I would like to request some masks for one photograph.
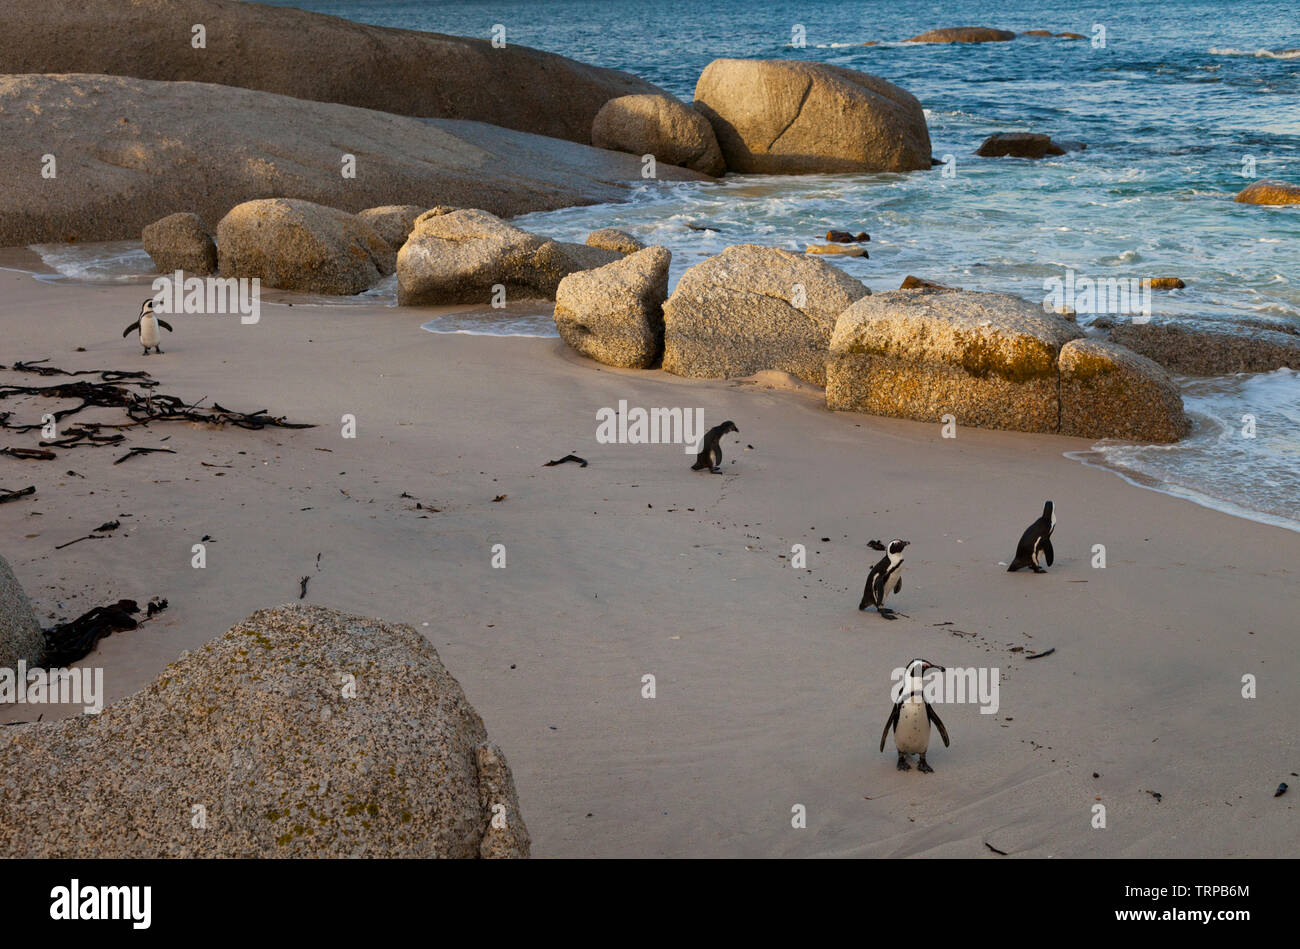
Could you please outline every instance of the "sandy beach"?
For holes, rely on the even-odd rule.
[[[176,316],[162,356],[145,357],[121,332],[138,310],[144,287],[80,287],[0,270],[3,363],[44,359],[63,369],[148,370],[166,393],[318,425],[310,430],[215,431],[174,423],[131,432],[129,444],[176,450],[115,465],[120,448],[70,448],[49,462],[0,459],[0,487],[37,486],[36,497],[0,506],[5,553],[45,625],[119,598],[167,597],[171,607],[155,621],[104,640],[90,661],[103,667],[109,703],[143,688],[171,661],[259,609],[294,601],[308,575],[306,602],[413,626],[431,641],[508,757],[536,856],[998,856],[989,849],[1037,857],[1287,856],[1298,850],[1293,801],[1271,795],[1294,772],[1300,660],[1294,647],[1298,533],[1230,516],[1145,489],[1064,456],[1088,440],[965,429],[945,440],[937,425],[826,411],[817,390],[767,373],[753,380],[696,380],[596,365],[554,340],[430,334],[418,328],[440,311],[420,307],[264,305],[257,326],[230,316]],[[876,750],[890,706],[890,671],[919,656],[947,666],[998,668],[1001,707],[991,716],[972,704],[943,707],[952,747],[930,747],[934,775],[895,771],[893,749]],[[623,400],[631,406],[703,407],[707,424],[734,419],[722,477],[693,472],[681,445],[598,445],[595,412]],[[898,622],[856,610],[875,537],[910,539]],[[1049,497],[1057,503],[1056,564],[1049,574],[1005,573],[1018,536]],[[123,526],[104,539],[53,549],[116,518]],[[191,547],[207,534],[207,569],[191,568]],[[807,545],[807,570],[788,566],[793,544]],[[41,378],[4,370],[2,382],[40,385]],[[591,465],[542,466],[573,451]],[[1244,675],[1258,677],[1258,698],[1242,698]],[[1107,828],[1091,827],[1094,804],[1106,805]],[[505,545],[507,568],[491,567],[494,544]],[[1092,567],[1093,545],[1105,545],[1107,568]],[[9,706],[0,722],[24,720],[29,709]],[[356,439],[340,436],[346,414],[356,416]],[[790,826],[794,806],[806,807],[807,828]],[[642,698],[644,675],[655,676],[656,698]],[[29,398],[5,410],[39,411]]]

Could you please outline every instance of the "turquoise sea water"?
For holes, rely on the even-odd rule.
[[[1235,204],[1230,197],[1257,176],[1300,181],[1300,7],[1297,3],[1107,0],[1086,6],[1051,2],[889,3],[848,0],[643,2],[639,0],[295,0],[279,3],[374,24],[488,38],[498,23],[512,42],[635,73],[690,101],[699,71],[715,57],[794,58],[836,64],[880,75],[914,93],[926,109],[935,157],[952,156],[956,173],[730,178],[714,184],[647,184],[628,203],[526,215],[515,223],[556,239],[581,240],[593,228],[615,226],[673,250],[673,280],[687,267],[735,243],[754,242],[800,250],[832,228],[870,232],[869,259],[834,261],[877,291],[892,289],[909,273],[948,284],[1043,299],[1044,281],[1070,270],[1093,278],[1183,277],[1187,289],[1154,295],[1155,320],[1211,321],[1247,334],[1259,323],[1300,334],[1300,207],[1272,208]],[[1300,374],[1286,372],[1184,382],[1184,399],[1198,426],[1191,438],[1172,448],[1101,446],[1098,458],[1135,479],[1300,528]],[[972,153],[989,133],[1032,130],[1087,143],[1087,150],[1039,162],[978,158]],[[931,28],[966,24],[1101,36],[1105,43],[1021,37],[1006,43],[922,45],[899,42]],[[1257,437],[1249,442],[1232,436],[1243,413],[1258,417]],[[545,332],[516,316],[501,332]],[[791,43],[801,25],[807,45]]]

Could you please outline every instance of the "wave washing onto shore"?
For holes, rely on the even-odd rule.
[[[507,337],[560,338],[551,313],[551,304],[542,302],[535,307],[503,314],[499,311],[485,310],[475,310],[451,314],[431,320],[421,325],[421,329],[433,333]]]
[[[1105,466],[1135,484],[1187,499],[1207,507],[1300,532],[1300,373],[1284,368],[1273,372],[1187,381],[1181,389],[1186,409],[1196,424],[1191,436],[1173,445],[1148,446],[1101,443],[1088,452],[1069,454],[1085,463]],[[1254,417],[1253,438],[1246,435],[1250,430],[1248,417]]]
[[[52,280],[65,280],[84,283],[110,283],[117,284],[147,282],[156,276],[154,264],[140,241],[114,241],[76,244],[31,244],[29,249],[38,254],[46,266],[56,273],[50,274],[33,274],[37,279]]]

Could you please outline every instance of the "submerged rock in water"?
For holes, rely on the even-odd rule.
[[[0,854],[13,858],[278,857],[525,857],[530,843],[507,762],[433,647],[413,629],[317,607],[294,605],[257,612],[222,636],[172,664],[150,686],[92,716],[0,729]]]
[[[1065,149],[1053,142],[1048,135],[1036,133],[999,133],[989,136],[981,145],[975,154],[984,157],[1014,157],[1040,159],[1048,155],[1057,156],[1066,154]]]
[[[1111,328],[1110,339],[1152,360],[1172,372],[1195,376],[1226,375],[1241,372],[1263,372],[1285,367],[1300,370],[1300,335],[1261,326],[1242,327],[1236,332],[1222,328],[1151,322],[1143,324],[1119,323]]]
[[[1186,285],[1182,279],[1177,277],[1155,277],[1153,278],[1147,278],[1142,282],[1154,290],[1164,290],[1183,289]]]
[[[295,291],[337,295],[353,295],[364,291],[394,271],[395,251],[372,227],[353,214],[298,199],[272,198],[246,202],[233,208],[218,224],[218,247],[220,270],[224,277],[259,277],[265,286]]]
[[[217,273],[218,254],[215,243],[197,214],[182,212],[169,215],[145,227],[142,232],[142,243],[159,273],[170,274],[178,270],[197,276],[208,276]]]
[[[644,245],[632,235],[624,231],[610,228],[604,228],[592,232],[587,236],[585,243],[590,246],[606,250],[611,250],[626,255],[631,254],[644,249]]]
[[[836,66],[801,61],[720,59],[710,62],[699,78],[695,92],[695,107],[711,122],[729,171],[747,174],[793,174],[919,170],[931,168],[931,144],[923,110],[916,97],[880,77]]]
[[[34,666],[40,660],[44,646],[44,639],[41,628],[28,599],[6,560],[0,555],[0,669],[16,669],[19,660]]]
[[[682,376],[734,378],[769,369],[785,371],[816,385],[824,385],[827,349],[837,316],[853,302],[871,294],[867,287],[838,268],[815,257],[757,245],[737,245],[685,271],[665,305],[665,345],[663,369]]]
[[[1300,186],[1273,179],[1260,179],[1245,188],[1235,196],[1234,202],[1263,205],[1284,205],[1300,203]]]
[[[808,254],[819,255],[858,257],[870,257],[866,249],[859,246],[832,243],[821,245],[808,245],[805,252]]]
[[[936,283],[911,275],[907,275],[901,283],[899,290],[906,290],[917,289],[940,290],[950,291],[960,289]]]
[[[666,298],[671,253],[664,247],[649,247],[596,269],[570,274],[561,281],[557,290],[554,320],[558,331],[566,343],[582,354],[605,364],[627,368],[648,368],[658,361],[662,353],[664,330],[663,305]]]
[[[958,425],[1032,432],[1056,432],[1060,423],[1057,358],[1064,344],[1083,335],[1075,325],[1017,297],[999,293],[923,289],[894,291],[863,298],[842,313],[835,325],[826,369],[826,400],[831,409],[940,422],[946,414],[954,416]]]
[[[999,42],[1013,40],[1017,34],[1011,31],[983,27],[965,26],[963,27],[935,29],[910,38],[905,42],[918,43],[966,43]]]

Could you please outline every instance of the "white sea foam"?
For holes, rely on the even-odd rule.
[[[422,324],[421,329],[433,333],[504,337],[559,338],[553,318],[549,312],[537,312],[531,313],[472,310],[443,316]]]
[[[1191,436],[1177,444],[1156,446],[1101,442],[1089,452],[1070,454],[1079,460],[1109,468],[1132,483],[1186,499],[1234,515],[1300,531],[1300,372],[1284,368],[1272,372],[1186,381],[1182,387],[1185,407],[1196,424]],[[1246,437],[1249,416],[1254,418],[1253,437]]]
[[[1279,50],[1261,49],[1244,49],[1211,47],[1208,52],[1212,55],[1250,57],[1280,59],[1300,59],[1300,49],[1283,49]]]
[[[86,283],[134,283],[152,279],[156,274],[153,262],[139,241],[114,241],[70,244],[33,244],[28,248],[40,256],[44,264],[56,272],[57,276],[45,274],[35,275],[41,279],[63,279]]]

